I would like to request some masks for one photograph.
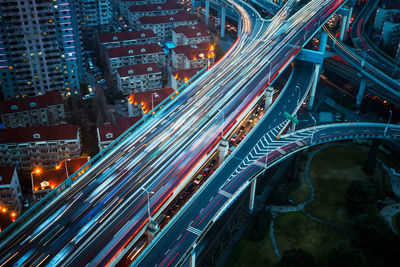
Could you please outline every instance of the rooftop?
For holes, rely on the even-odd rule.
[[[99,35],[99,39],[101,43],[105,43],[123,41],[136,40],[146,38],[152,38],[156,37],[156,34],[151,30],[141,30],[137,31],[125,32],[112,33],[114,32],[104,33]]]
[[[60,124],[62,125],[46,126],[22,127],[2,129],[0,131],[0,144],[12,143],[35,142],[42,141],[63,140],[67,140],[76,139],[78,134],[78,126],[69,124]]]
[[[146,64],[140,64],[125,66],[118,68],[117,71],[121,77],[125,77],[132,76],[148,74],[153,73],[161,73],[161,71],[157,66],[155,63],[150,63]]]
[[[201,70],[203,68],[195,68],[191,69],[184,69],[176,71],[175,70],[172,74],[176,80],[185,80],[185,79],[189,80],[191,78]]]
[[[111,48],[107,50],[108,54],[110,58],[114,58],[130,56],[137,55],[145,54],[160,53],[164,53],[164,51],[161,46],[157,44],[151,43],[152,44],[138,45],[134,45],[123,47]]]
[[[183,34],[188,38],[192,38],[201,37],[210,36],[210,32],[208,28],[200,24],[190,26],[190,25],[179,26],[173,29],[174,32]]]
[[[3,102],[0,103],[0,114],[4,114],[32,110],[44,108],[54,105],[58,105],[63,104],[63,100],[60,93],[56,91],[50,91],[43,95],[39,96],[14,99]]]
[[[134,117],[130,117],[124,118],[118,121],[117,124],[112,125],[110,124],[106,124],[102,126],[98,129],[99,133],[99,137],[101,142],[114,140],[127,130],[133,125],[141,119],[141,117],[136,116]]]
[[[168,1],[170,2],[154,4],[137,5],[133,5],[129,7],[129,11],[133,13],[138,12],[149,12],[153,11],[170,10],[183,10],[183,6],[173,1]]]
[[[190,51],[194,50],[198,50],[199,49],[204,50],[209,48],[209,44],[205,43],[198,43],[200,44],[183,45],[177,46],[171,49],[177,54],[183,54]]]
[[[184,10],[182,10],[175,14],[171,15],[151,16],[144,16],[139,18],[139,22],[143,25],[148,24],[164,24],[173,22],[188,21],[197,21],[196,17],[193,15]]]
[[[0,167],[0,185],[8,185],[11,183],[13,172],[14,174],[15,167],[7,166],[3,167]]]

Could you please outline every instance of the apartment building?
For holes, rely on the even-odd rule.
[[[6,166],[4,167],[0,167],[0,209],[5,213],[9,213],[11,218],[9,219],[14,219],[21,211],[22,204],[21,202],[22,198],[21,189],[17,172],[15,166]]]
[[[180,11],[177,13],[172,15],[154,16],[147,16],[138,18],[138,29],[145,30],[152,30],[158,37],[161,42],[167,41],[172,39],[172,34],[171,30],[179,26],[186,25],[193,25],[197,24],[197,20],[195,16],[190,14],[186,11]]]
[[[172,40],[177,46],[190,44],[209,43],[211,42],[211,37],[210,30],[207,29],[207,27],[200,24],[196,24],[198,25],[186,26],[179,26],[173,29],[172,30]]]
[[[165,69],[165,53],[161,46],[157,44],[147,44],[145,45],[134,45],[123,47],[113,48],[107,49],[108,67],[110,73],[115,73],[118,68],[125,66],[139,64],[156,63],[160,69]]]
[[[147,64],[141,64],[125,66],[121,67],[117,69],[117,84],[118,88],[124,96],[128,96],[133,93],[151,90],[158,89],[162,88],[162,73],[155,63],[149,63]]]
[[[15,166],[19,169],[30,169],[36,166],[41,166],[45,167],[54,166],[63,159],[75,157],[80,155],[80,139],[78,126],[67,124],[52,126],[45,126],[23,127],[4,129],[0,130],[0,166]]]
[[[185,53],[189,53],[192,51],[198,50],[202,50],[202,51],[210,48],[209,44],[205,43],[198,43],[200,44],[196,44],[188,45],[190,44],[177,46],[171,49],[171,61],[173,69],[176,70],[187,68],[186,66],[185,68],[185,62],[184,55]]]
[[[117,3],[115,3],[114,8],[119,11],[121,16],[122,16],[126,19],[128,19],[128,11],[130,6],[135,5],[140,5],[157,4],[161,4],[166,3],[166,0],[112,0]]]
[[[0,118],[5,128],[25,127],[51,125],[57,125],[65,121],[66,117],[63,100],[60,93],[55,91],[51,91],[40,96],[15,99],[10,100],[0,103]]]
[[[96,31],[103,31],[108,30],[111,22],[111,7],[110,0],[78,0],[79,5],[80,4],[79,8],[81,12],[81,22],[85,33],[89,33]]]
[[[143,30],[139,31],[131,31],[115,33],[109,32],[98,35],[98,42],[106,48],[108,49],[112,48],[128,46],[133,45],[140,45],[154,43],[158,43],[158,39],[152,30]]]
[[[138,18],[146,16],[158,16],[171,15],[175,14],[179,11],[183,11],[183,6],[175,1],[170,0],[165,3],[157,4],[135,5],[129,7],[128,17],[128,21],[129,25],[135,29],[138,27]]]
[[[175,71],[171,73],[171,87],[176,90],[186,83],[188,81],[202,69],[203,68],[196,68],[192,69],[183,69]]]
[[[209,49],[206,49],[202,50],[194,50],[186,51],[183,58],[184,64],[184,68],[187,69],[202,68],[206,66],[211,67],[214,63],[215,59],[215,55],[213,51],[210,51]]]
[[[42,95],[51,90],[57,90],[63,94],[79,94],[79,82],[83,77],[83,67],[81,41],[81,32],[78,15],[77,2],[73,0],[44,1],[40,0],[2,0],[0,8],[0,89],[3,99],[10,99],[18,97]]]

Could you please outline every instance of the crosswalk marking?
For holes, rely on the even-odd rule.
[[[203,232],[191,226],[188,226],[187,231],[188,231],[198,236]]]
[[[231,196],[233,195],[221,189],[217,192],[220,194],[229,198],[233,197]]]

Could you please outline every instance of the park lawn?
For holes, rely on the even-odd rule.
[[[312,160],[310,167],[310,178],[315,190],[315,200],[306,206],[306,211],[315,217],[324,220],[335,223],[345,223],[349,222],[349,218],[346,212],[344,204],[344,198],[346,189],[350,182],[354,180],[361,180],[369,177],[362,171],[362,167],[366,160],[368,154],[360,151],[355,148],[348,146],[330,146],[316,154]]]
[[[273,266],[278,261],[274,253],[268,229],[265,230],[268,232],[264,240],[260,241],[253,241],[249,239],[249,229],[247,229],[246,232],[233,251],[226,265],[227,266],[232,267],[263,266]]]
[[[301,170],[299,173],[298,177],[300,185],[291,193],[291,198],[293,201],[293,205],[296,205],[301,203],[307,200],[311,197],[311,190],[309,186],[306,181],[304,171],[306,163],[306,162],[301,166]]]
[[[312,255],[317,258],[326,258],[327,254],[334,248],[337,243],[342,242],[348,242],[345,231],[346,228],[330,226],[318,223],[309,218],[301,212],[292,212],[288,213],[284,213],[278,216],[275,222],[275,238],[281,255],[283,255],[284,251],[296,248],[301,248]]]

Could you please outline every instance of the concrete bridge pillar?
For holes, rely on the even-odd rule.
[[[219,146],[219,163],[221,164],[225,159],[228,154],[229,147],[229,143],[227,139],[222,138],[220,143]]]
[[[352,5],[349,9],[349,12],[348,17],[346,23],[346,28],[345,26],[346,33],[349,29],[349,28],[351,20],[353,9]]]
[[[310,91],[310,99],[308,105],[308,109],[311,110],[312,110],[315,97],[317,82],[318,84],[321,67],[321,64],[316,63],[315,66],[313,81],[311,90]]]
[[[343,17],[343,19],[341,23],[340,35],[339,37],[340,41],[343,41],[344,35],[347,31],[346,27],[348,18],[348,16],[343,15],[342,19]]]
[[[208,26],[209,22],[209,14],[210,0],[206,0],[205,5],[205,22]]]
[[[225,32],[225,28],[226,12],[226,7],[223,3],[221,9],[221,22],[220,37],[223,38],[224,38]]]
[[[195,0],[191,0],[191,14],[194,14],[195,4]]]
[[[189,257],[189,267],[195,267],[196,258],[195,247],[193,247],[191,251],[191,253]]]
[[[325,53],[327,44],[328,34],[327,32],[323,31],[321,31],[320,36],[320,40],[319,44],[318,51]]]
[[[272,103],[273,97],[274,88],[270,86],[268,86],[265,90],[264,92],[265,96],[265,111],[270,107]]]
[[[253,213],[254,207],[255,196],[256,188],[256,183],[257,179],[254,179],[251,183],[250,195],[249,208],[249,212],[250,214]]]
[[[365,90],[366,89],[367,81],[365,78],[362,78],[359,89],[358,93],[356,97],[356,105],[359,106],[360,106],[362,101]]]

